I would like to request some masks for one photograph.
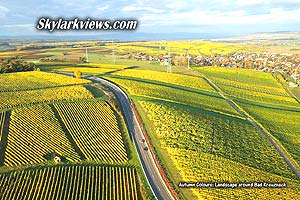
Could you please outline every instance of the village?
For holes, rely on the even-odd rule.
[[[276,53],[264,52],[262,53],[234,53],[226,55],[217,54],[209,55],[177,55],[175,54],[155,56],[148,55],[144,53],[138,53],[133,57],[137,60],[147,60],[151,62],[158,62],[162,65],[167,66],[173,65],[180,66],[218,66],[223,67],[244,68],[248,68],[261,71],[274,73],[277,72],[281,73],[286,81],[290,87],[299,87],[300,81],[300,54],[284,53]]]

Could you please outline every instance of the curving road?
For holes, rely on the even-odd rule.
[[[87,79],[93,80],[98,82],[108,87],[115,94],[119,101],[122,107],[125,120],[134,143],[139,156],[140,161],[149,184],[154,195],[158,200],[169,200],[174,199],[165,183],[162,178],[157,167],[150,151],[143,150],[147,146],[146,142],[140,142],[144,139],[142,131],[131,107],[130,101],[126,94],[116,85],[104,79],[93,77],[88,77]]]
[[[165,183],[156,165],[152,155],[149,150],[143,150],[147,146],[146,142],[142,142],[143,138],[144,139],[142,130],[132,109],[130,101],[125,92],[120,88],[116,85],[106,80],[101,78],[95,77],[82,76],[82,78],[92,80],[101,84],[107,87],[115,94],[119,101],[121,105],[126,123],[138,154],[140,162],[142,166],[145,175],[152,191],[154,195],[157,200],[175,200]],[[73,76],[73,73],[61,72],[55,72],[57,73],[66,75]]]

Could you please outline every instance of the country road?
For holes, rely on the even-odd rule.
[[[82,76],[82,78],[92,80],[101,84],[107,87],[115,94],[121,105],[123,112],[124,117],[132,139],[139,157],[140,162],[150,187],[154,195],[157,200],[175,200],[171,193],[164,181],[156,165],[152,155],[149,150],[143,150],[147,146],[146,142],[140,142],[144,139],[142,130],[132,109],[130,101],[126,94],[116,85],[104,79],[95,77]],[[61,72],[55,72],[57,73],[66,75],[73,76],[73,73]]]
[[[277,143],[259,124],[252,120],[250,116],[246,113],[241,110],[234,102],[226,97],[209,79],[203,76],[201,76],[219,95],[233,108],[242,116],[249,122],[259,131],[265,136],[274,147],[276,150],[285,161],[290,168],[299,179],[300,179],[300,174],[298,166],[294,166],[298,164],[296,163],[291,161],[289,157],[288,157],[283,149]]]
[[[171,193],[162,178],[153,158],[151,153],[143,149],[147,146],[145,143],[141,142],[143,138],[144,140],[143,134],[135,115],[134,114],[129,100],[127,96],[119,87],[108,81],[100,78],[91,77],[87,79],[96,81],[110,88],[111,92],[112,90],[116,96],[121,104],[123,110],[123,114],[125,119],[137,151],[139,156],[139,158],[148,181],[154,195],[158,200],[169,200],[173,199]]]

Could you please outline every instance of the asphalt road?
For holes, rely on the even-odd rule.
[[[130,101],[127,96],[119,87],[112,83],[104,79],[93,77],[87,77],[87,79],[93,80],[98,82],[108,87],[115,94],[119,101],[122,107],[124,117],[128,128],[136,148],[141,163],[145,174],[152,191],[157,200],[169,200],[174,199],[165,183],[162,178],[157,167],[153,158],[149,150],[143,150],[147,146],[146,142],[142,142],[142,139],[144,139],[142,131],[131,107]]]

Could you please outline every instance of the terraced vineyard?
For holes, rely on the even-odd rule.
[[[47,160],[46,158],[48,154],[55,152],[62,157],[70,161],[80,161],[80,156],[76,153],[55,117],[53,112],[48,105],[38,105],[35,106],[16,109],[11,112],[11,117],[7,141],[7,147],[5,153],[4,164],[7,166],[13,166],[33,164],[42,162]]]
[[[86,101],[70,103],[64,103],[54,104],[63,122],[76,143],[87,159],[105,162],[116,162],[118,163],[127,161],[127,154],[115,114],[110,106],[106,102],[94,100]]]
[[[220,182],[224,181],[235,182],[242,182],[261,181],[263,182],[274,181],[286,182],[291,183],[288,190],[276,189],[276,194],[283,198],[300,194],[300,184],[296,181],[296,177],[275,149],[264,136],[253,127],[245,121],[237,118],[229,120],[224,118],[211,116],[193,109],[182,108],[169,104],[161,104],[156,102],[144,101],[140,101],[139,103],[147,115],[150,122],[148,125],[153,127],[153,134],[151,139],[157,143],[157,149],[167,153],[162,153],[164,162],[167,162],[171,159],[180,174],[180,178],[175,176],[175,185],[182,181],[191,182]],[[217,189],[192,189],[195,197],[191,197],[186,188],[180,191],[189,196],[185,198],[221,199],[246,198],[250,192],[249,199],[255,199],[256,195],[263,197],[264,194],[273,194],[273,189],[252,189],[219,190]]]
[[[232,108],[228,105],[226,101],[216,94],[209,94],[201,92],[202,91],[194,92],[171,88],[172,87],[163,86],[152,84],[129,80],[120,79],[108,77],[108,79],[116,83],[124,88],[132,95],[142,96],[147,97],[153,98],[162,99],[174,102],[178,102],[187,105],[204,109],[211,110],[216,112],[223,113],[230,115],[238,116],[238,113]]]
[[[12,199],[35,200],[43,200],[70,199],[74,200],[85,199],[95,199],[110,200],[114,199],[127,200],[136,200],[140,199],[139,187],[137,177],[137,173],[135,169],[131,167],[112,167],[92,165],[88,166],[82,165],[72,165],[70,166],[60,166],[40,168],[35,170],[30,170],[18,171],[2,174],[0,174],[0,199],[3,200]]]
[[[164,72],[160,72],[148,70],[140,70],[129,69],[125,70],[119,71],[112,73],[114,75],[130,77],[139,78],[149,80],[159,81],[161,82],[173,84],[190,88],[212,92],[214,93],[214,91],[204,80],[197,77],[190,76],[178,74],[172,74]]]
[[[53,87],[68,85],[82,84],[86,83],[90,83],[90,81],[82,79],[78,79],[61,75],[57,74],[48,73],[39,71],[34,71],[30,72],[21,72],[15,73],[1,74],[0,77],[0,92],[15,91],[27,90],[34,89],[39,89]]]
[[[72,100],[86,98],[93,98],[93,95],[84,87],[80,85],[76,86],[68,86],[52,88],[23,91],[9,92],[1,92],[0,101],[0,109],[9,108],[16,106],[33,104],[47,102],[53,102],[61,100]]]

